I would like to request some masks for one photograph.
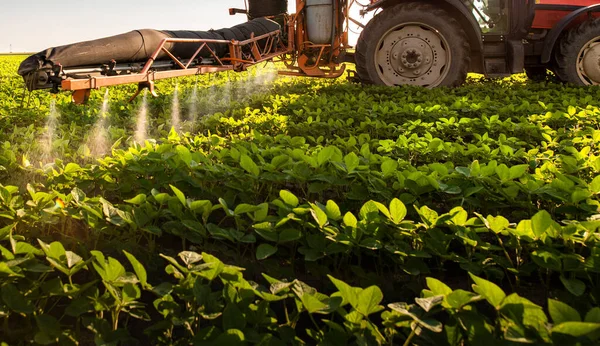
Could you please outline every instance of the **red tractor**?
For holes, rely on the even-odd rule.
[[[47,49],[26,59],[19,70],[30,90],[49,88],[56,92],[61,89],[74,91],[75,102],[85,102],[91,90],[118,84],[138,83],[140,87],[154,89],[154,80],[224,71],[242,71],[252,65],[269,60],[281,60],[286,68],[280,74],[326,78],[340,77],[345,71],[345,62],[355,62],[358,78],[365,83],[394,86],[407,84],[426,87],[457,86],[464,82],[468,72],[480,73],[490,77],[503,77],[525,71],[531,79],[544,79],[549,69],[562,81],[580,85],[600,85],[600,2],[592,0],[559,1],[555,0],[373,0],[363,5],[357,0],[296,0],[296,14],[287,14],[288,0],[247,0],[247,9],[231,9],[230,14],[245,13],[250,21],[231,28],[205,31],[178,31],[138,30],[108,38]],[[348,44],[348,32],[353,24],[363,27],[356,49]],[[363,14],[378,12],[365,26],[351,16],[356,8]]]
[[[359,77],[366,82],[388,85],[412,84],[430,87],[459,85],[464,81],[468,72],[481,73],[490,77],[503,77],[525,71],[531,79],[544,79],[549,69],[562,81],[580,85],[600,85],[600,20],[597,13],[600,9],[600,2],[592,0],[559,1],[555,0],[450,0],[424,1],[381,0],[372,2],[365,10],[382,9],[365,27],[358,42],[355,58]]]

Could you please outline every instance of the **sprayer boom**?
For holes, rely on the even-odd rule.
[[[287,69],[280,74],[328,78],[338,78],[345,70],[344,66],[347,40],[348,8],[355,2],[344,0],[296,0],[297,14],[287,15],[287,0],[274,0],[266,1],[250,0],[247,10],[231,9],[230,14],[246,13],[250,21],[230,28],[206,31],[162,31],[146,29],[106,38],[47,49],[26,59],[19,68],[19,73],[24,79],[29,90],[48,89],[56,93],[62,90],[73,91],[73,100],[77,103],[87,102],[91,90],[117,85],[137,83],[140,91],[146,87],[155,95],[154,82],[163,79],[227,71],[243,71],[251,66],[265,61],[276,60],[283,62]]]
[[[90,95],[90,90],[117,85],[137,83],[140,87],[132,99],[138,95],[143,88],[148,88],[155,97],[154,82],[163,79],[206,74],[227,71],[244,71],[250,66],[269,60],[289,52],[287,47],[277,44],[277,37],[281,34],[278,30],[273,32],[243,41],[235,41],[196,39],[164,39],[149,59],[144,64],[114,64],[114,68],[102,69],[99,75],[85,78],[75,78],[73,71],[67,69],[60,75],[64,76],[60,84],[62,89],[74,91],[73,98],[76,103],[85,103]],[[190,59],[180,60],[167,47],[170,43],[193,45],[199,47]],[[225,58],[220,58],[207,44],[225,44],[229,46],[230,56]],[[170,60],[156,61],[156,57],[164,52]],[[197,56],[205,51],[211,55],[197,60]],[[258,43],[261,41],[266,41],[261,47]],[[82,70],[79,74],[84,74],[87,72]],[[250,54],[243,54],[246,50]],[[98,73],[96,68],[93,72]]]

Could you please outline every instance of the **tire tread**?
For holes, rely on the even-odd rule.
[[[435,17],[442,18],[450,24],[460,36],[460,41],[464,43],[462,48],[465,52],[464,57],[464,61],[459,65],[461,69],[457,79],[451,82],[450,86],[457,87],[465,82],[470,66],[471,59],[470,54],[471,49],[467,35],[457,20],[450,16],[448,12],[438,7],[426,2],[405,2],[385,9],[371,20],[366,26],[359,37],[355,56],[357,73],[362,83],[367,84],[375,84],[373,80],[370,78],[367,63],[367,42],[379,42],[380,37],[372,37],[379,27],[383,26],[403,12],[410,11],[416,11],[428,13]]]

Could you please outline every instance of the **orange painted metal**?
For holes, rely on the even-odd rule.
[[[73,103],[81,105],[82,104],[86,104],[89,99],[91,93],[91,89],[87,89],[83,90],[79,90],[75,91],[72,95],[72,99]]]
[[[573,8],[590,6],[600,4],[600,1],[596,0],[575,0],[571,1],[559,0],[537,0],[536,4],[541,5],[546,5],[546,9],[537,9],[534,21],[531,28],[540,29],[551,29],[564,17],[570,14],[573,10]],[[578,25],[587,19],[587,13],[574,20],[571,26],[576,26]],[[600,17],[600,13],[595,13],[591,15],[595,17]]]

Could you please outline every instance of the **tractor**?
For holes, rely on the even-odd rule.
[[[392,86],[410,85],[431,88],[441,86],[460,86],[470,72],[479,73],[491,78],[498,78],[524,72],[532,79],[539,80],[547,78],[551,71],[559,80],[581,86],[600,85],[600,2],[591,0],[560,1],[556,0],[372,0],[364,4],[356,0],[296,0],[295,14],[288,14],[288,0],[247,0],[245,8],[228,10],[231,15],[246,14],[248,21],[235,27],[205,31],[136,30],[122,35],[46,49],[26,59],[18,69],[28,89],[72,90],[74,102],[83,103],[89,98],[90,90],[114,85],[135,83],[139,84],[138,93],[146,87],[155,95],[154,82],[161,79],[227,71],[244,71],[249,67],[265,61],[279,61],[284,68],[278,73],[285,75],[325,78],[336,78],[346,73],[346,63],[355,63],[356,69],[354,76],[363,83]],[[363,29],[355,47],[349,44],[349,32],[354,25]],[[354,16],[373,16],[365,25]]]
[[[364,11],[381,10],[364,28],[356,48],[355,60],[359,77],[363,82],[386,85],[456,86],[464,82],[468,72],[480,73],[492,78],[525,72],[532,80],[546,79],[549,70],[561,81],[579,85],[600,85],[600,20],[597,13],[600,9],[600,2],[591,0],[560,1],[556,0],[449,0],[427,1],[382,0],[372,2]]]

